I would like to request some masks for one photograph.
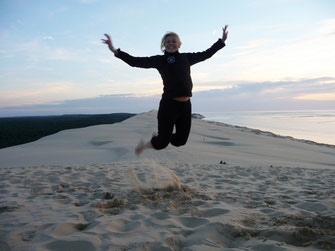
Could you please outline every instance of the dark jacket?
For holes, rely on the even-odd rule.
[[[159,55],[148,57],[134,57],[119,49],[115,55],[117,57],[133,67],[148,68],[156,68],[159,72],[162,78],[164,87],[163,98],[170,98],[192,96],[192,91],[193,85],[190,73],[190,67],[195,64],[211,57],[219,50],[225,46],[221,39],[220,39],[208,49],[206,51],[194,53],[181,53],[177,52],[173,53],[168,53],[165,51],[164,55]]]

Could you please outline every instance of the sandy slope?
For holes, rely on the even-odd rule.
[[[0,150],[0,250],[308,250],[335,250],[335,148],[281,137],[265,132],[198,120],[194,120],[190,139],[187,146],[179,148],[169,147],[162,151],[147,151],[139,158],[134,155],[134,147],[141,138],[149,138],[156,126],[156,113],[152,111],[138,115],[118,124],[89,127],[82,129],[64,131],[32,143]]]

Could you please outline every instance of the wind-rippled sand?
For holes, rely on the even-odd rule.
[[[155,121],[154,113],[146,113],[120,125],[107,126],[118,132],[118,136],[109,135],[102,145],[98,127],[87,128],[92,134],[83,133],[82,128],[70,132],[91,135],[89,139],[80,139],[87,144],[86,152],[79,147],[85,144],[79,142],[77,147],[69,146],[66,152],[79,150],[86,153],[92,152],[88,158],[95,162],[74,164],[74,158],[62,158],[70,164],[56,164],[58,159],[50,157],[46,163],[38,165],[42,159],[30,158],[27,166],[13,165],[3,165],[0,169],[0,250],[213,250],[335,250],[335,191],[334,148],[263,134],[257,134],[250,130],[195,120],[190,145],[183,148],[169,148],[159,153],[148,151],[139,158],[133,156],[133,147],[122,146],[127,130],[133,131],[132,126],[147,128],[140,135],[149,134]],[[111,159],[106,158],[98,164],[97,150],[111,152]],[[14,152],[30,149],[36,149],[39,143],[9,149]],[[61,133],[45,142],[45,146],[62,138]],[[68,134],[64,139],[72,139]]]

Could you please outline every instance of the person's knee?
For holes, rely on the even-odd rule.
[[[173,135],[172,137],[171,144],[174,146],[179,147],[185,145],[187,143],[188,137],[180,138],[176,137],[176,135]]]
[[[172,142],[174,143],[171,142],[172,145],[176,147],[178,147],[182,146],[186,144],[186,140],[185,142]]]
[[[154,149],[157,150],[161,150],[167,147],[170,142],[170,140],[166,138],[153,137],[151,141],[151,143]]]

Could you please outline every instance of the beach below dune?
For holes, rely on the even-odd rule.
[[[333,147],[312,142],[306,142],[241,127],[237,127],[194,119],[188,145],[179,148],[169,147],[162,151],[146,151],[138,158],[133,153],[137,140],[149,137],[156,126],[156,111],[138,115],[120,123],[65,131],[25,145],[0,150],[1,165],[0,172],[0,249],[7,250],[331,250],[335,248],[335,169],[335,151]]]
[[[298,139],[302,139],[331,145],[335,145],[335,110],[277,110],[275,111],[241,111],[219,112],[201,112],[205,120],[211,121],[222,122],[227,124],[247,127],[257,129],[264,131],[269,131],[276,134],[290,136]]]

